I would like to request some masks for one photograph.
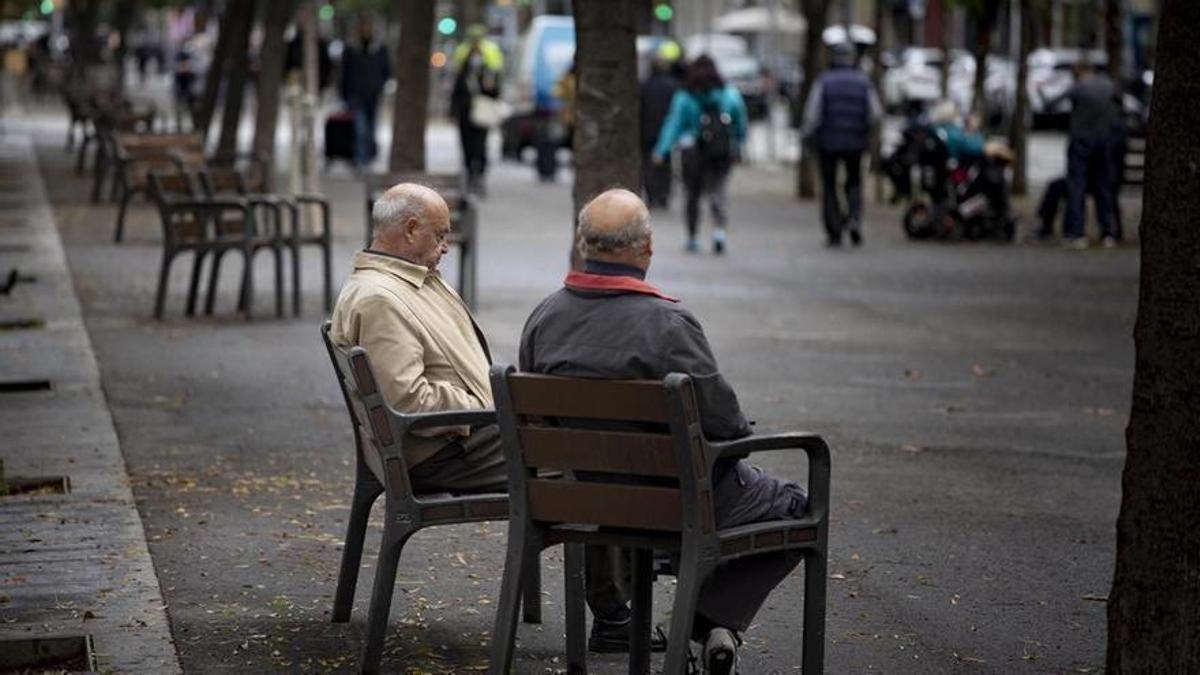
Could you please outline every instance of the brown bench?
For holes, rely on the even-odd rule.
[[[383,174],[374,174],[366,176],[365,245],[369,246],[372,240],[373,223],[371,214],[375,200],[387,189],[399,183],[410,182],[425,185],[437,191],[445,200],[450,209],[451,231],[449,242],[459,247],[459,268],[458,291],[465,303],[473,309],[476,303],[477,280],[476,241],[478,222],[478,212],[473,199],[466,188],[464,177],[460,174],[438,174],[414,172],[395,172]]]
[[[397,412],[384,401],[366,351],[360,347],[341,349],[330,339],[330,321],[321,325],[321,334],[340,386],[354,433],[356,478],[333,610],[333,622],[349,622],[354,597],[368,518],[373,503],[382,493],[385,497],[384,530],[368,612],[366,637],[360,671],[376,672],[379,668],[400,555],[408,539],[420,529],[437,525],[508,519],[509,500],[506,494],[478,494],[457,496],[448,494],[416,494],[412,489],[402,446],[406,433],[420,428],[490,424],[496,420],[492,410],[479,410],[405,415]],[[540,589],[540,569],[535,559],[525,572],[524,619],[531,624],[541,622]]]
[[[148,175],[151,171],[172,172],[177,168],[173,152],[189,152],[203,149],[203,138],[198,134],[192,133],[142,134],[118,132],[113,135],[113,149],[116,161],[115,175],[119,206],[114,236],[114,240],[119,243],[122,239],[127,208],[134,194],[148,194]]]
[[[804,433],[755,436],[723,443],[708,442],[703,436],[691,378],[675,372],[660,382],[572,379],[520,373],[499,364],[491,369],[491,380],[510,478],[510,517],[508,551],[492,637],[489,674],[502,675],[510,668],[516,631],[517,601],[525,584],[525,573],[546,546],[565,544],[567,672],[586,672],[585,656],[582,561],[584,544],[616,545],[634,549],[632,614],[629,673],[648,673],[651,600],[652,551],[666,551],[680,558],[664,672],[673,675],[684,673],[694,614],[702,584],[719,564],[742,557],[789,550],[801,551],[805,561],[802,655],[803,673],[823,672],[830,462],[828,448],[820,436]],[[712,473],[716,460],[781,449],[800,449],[808,454],[808,505],[805,518],[762,522],[718,530],[714,519]],[[578,479],[576,472],[604,473],[604,482]],[[546,469],[562,472],[557,478],[545,477]]]

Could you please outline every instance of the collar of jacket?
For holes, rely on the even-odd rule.
[[[428,277],[432,274],[427,267],[415,264],[397,256],[367,249],[356,253],[353,263],[354,270],[369,269],[386,273],[400,278],[419,289],[423,286]]]
[[[680,301],[676,298],[665,294],[649,283],[629,276],[614,276],[572,271],[567,274],[563,285],[570,290],[601,291],[611,291],[627,293],[638,293],[654,296],[675,303]]]

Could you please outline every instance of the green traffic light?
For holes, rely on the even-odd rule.
[[[654,7],[654,15],[659,21],[666,22],[671,20],[673,16],[673,9],[669,4],[661,3]]]
[[[440,34],[448,36],[454,34],[457,28],[457,21],[451,17],[444,17],[437,23],[437,29]]]
[[[329,21],[333,19],[335,15],[335,9],[332,4],[324,4],[319,10],[318,15],[321,20],[325,21]]]
[[[43,0],[40,4],[40,12],[44,15],[49,15],[54,12],[55,6],[53,0]]]

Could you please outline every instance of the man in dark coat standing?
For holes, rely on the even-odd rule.
[[[672,75],[670,62],[659,55],[652,62],[650,76],[640,85],[640,123],[641,135],[643,188],[649,209],[668,209],[671,190],[672,167],[669,154],[660,164],[653,161],[653,151],[658,139],[660,130],[666,118],[679,83]]]
[[[691,375],[707,439],[735,439],[752,433],[733,390],[721,374],[698,319],[673,299],[644,281],[652,256],[652,236],[648,211],[637,195],[616,188],[603,193],[584,206],[578,217],[578,236],[585,270],[567,275],[564,288],[548,296],[533,312],[524,326],[519,353],[521,370],[551,375],[614,379],[661,379],[673,371]],[[702,585],[692,638],[703,645],[706,673],[736,673],[738,632],[746,630],[771,590],[787,576],[801,558],[795,553],[769,553],[733,561],[718,568]],[[728,460],[714,466],[714,509],[718,528],[770,520],[804,516],[808,496],[798,484],[777,478],[742,460]],[[630,613],[620,554],[607,547],[592,546],[586,554],[587,600],[595,618],[590,646],[624,639],[627,645]]]
[[[348,46],[344,52],[342,64],[342,96],[354,117],[355,133],[355,145],[354,164],[360,169],[370,164],[377,154],[376,133],[376,117],[380,95],[386,82],[391,76],[388,52],[384,41],[375,39],[373,22],[365,15],[359,22],[359,41]]]
[[[805,106],[802,135],[819,154],[823,199],[823,220],[829,246],[840,246],[843,232],[848,231],[852,243],[857,246],[862,242],[861,221],[862,217],[861,158],[868,146],[872,130],[882,117],[882,107],[867,75],[855,66],[856,50],[850,43],[838,43],[833,48],[830,68],[814,83]],[[838,165],[844,166],[846,174],[845,189],[846,212],[844,216],[837,195]]]

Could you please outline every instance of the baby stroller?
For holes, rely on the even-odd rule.
[[[936,127],[921,120],[913,120],[903,132],[902,141],[885,163],[884,168],[895,188],[894,201],[908,201],[903,220],[904,231],[911,239],[962,238],[973,240],[988,238],[1011,240],[1015,237],[1015,224],[1009,214],[1004,160],[990,157],[961,161],[950,158],[945,139]]]

